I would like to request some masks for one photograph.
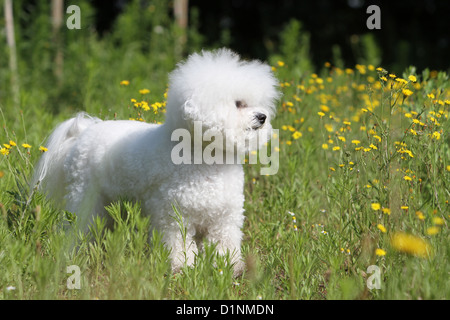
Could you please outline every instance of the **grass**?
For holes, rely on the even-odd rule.
[[[274,71],[280,80],[283,96],[273,126],[280,129],[279,172],[272,176],[259,176],[259,165],[246,165],[244,239],[242,249],[248,268],[242,277],[234,278],[226,257],[217,257],[212,244],[207,243],[194,268],[185,267],[180,274],[171,274],[167,251],[161,242],[161,235],[151,229],[151,219],[141,215],[139,205],[122,200],[107,207],[116,227],[108,228],[105,220],[97,219],[91,228],[91,236],[73,232],[77,217],[71,213],[58,211],[40,194],[28,190],[27,183],[46,137],[57,123],[71,116],[78,107],[66,105],[55,113],[41,104],[41,92],[32,88],[21,96],[21,109],[16,109],[8,99],[0,105],[2,124],[0,166],[0,299],[448,299],[450,295],[449,237],[448,230],[449,211],[450,153],[448,141],[450,92],[447,73],[427,70],[418,75],[412,67],[399,77],[370,65],[358,65],[351,69],[340,69],[327,63],[319,72],[293,76],[289,65],[280,61],[272,61]],[[88,112],[105,119],[119,118],[155,122],[164,121],[165,82],[141,75],[135,81],[127,69],[120,66],[120,61],[101,64],[94,56],[87,81],[70,99],[83,105]],[[73,265],[80,267],[81,289],[69,291],[67,267]],[[371,265],[377,266],[381,274],[381,289],[367,289]],[[147,81],[153,83],[149,93],[142,92]],[[136,59],[134,68],[143,61]]]

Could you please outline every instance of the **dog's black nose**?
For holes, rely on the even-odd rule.
[[[255,117],[256,117],[256,118],[262,126],[263,123],[264,124],[267,117],[266,115],[261,113],[257,113]]]

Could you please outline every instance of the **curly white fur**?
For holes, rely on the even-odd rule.
[[[172,266],[176,272],[185,263],[192,264],[198,251],[199,238],[203,237],[216,244],[219,253],[224,254],[228,251],[232,256],[236,276],[242,272],[245,265],[241,258],[240,250],[244,217],[243,198],[244,175],[242,164],[174,164],[171,160],[171,151],[177,143],[171,139],[173,130],[183,128],[193,133],[193,122],[201,122],[202,130],[224,135],[236,150],[246,150],[250,141],[257,139],[260,128],[270,129],[270,121],[275,113],[274,103],[278,98],[277,82],[269,66],[258,61],[244,61],[236,54],[227,49],[221,49],[216,51],[193,54],[170,74],[166,118],[164,125],[149,124],[132,121],[102,121],[82,113],[60,124],[51,135],[47,144],[48,152],[44,153],[36,168],[33,184],[46,193],[66,210],[77,214],[82,226],[87,226],[96,214],[105,214],[104,206],[123,197],[140,202],[143,213],[151,215],[152,226],[161,232],[165,243],[171,251]],[[182,215],[186,230],[186,239],[182,239],[180,227],[173,218],[174,213],[172,205],[176,205]],[[224,147],[224,154],[231,151]],[[260,146],[266,138],[258,141]]]

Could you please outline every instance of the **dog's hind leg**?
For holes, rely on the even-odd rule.
[[[77,225],[79,230],[84,231],[88,231],[91,224],[96,216],[103,217],[107,215],[103,198],[92,181],[86,181],[82,184],[78,183],[71,184],[68,189],[68,192],[65,197],[65,206],[66,210],[72,213],[75,213],[77,217]]]

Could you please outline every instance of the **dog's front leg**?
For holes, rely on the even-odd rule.
[[[194,232],[188,228],[181,230],[179,225],[172,222],[167,226],[162,229],[162,239],[166,246],[170,251],[170,255],[172,267],[173,272],[180,272],[181,268],[185,265],[190,266],[194,264],[196,255],[198,254],[198,251],[196,243],[194,239]]]
[[[216,248],[217,252],[221,255],[229,255],[231,264],[233,265],[234,275],[235,277],[240,276],[243,272],[245,268],[245,264],[242,259],[241,252],[241,245],[242,233],[240,223],[222,222],[217,223],[215,227],[209,229],[206,235],[206,240],[216,244]]]

